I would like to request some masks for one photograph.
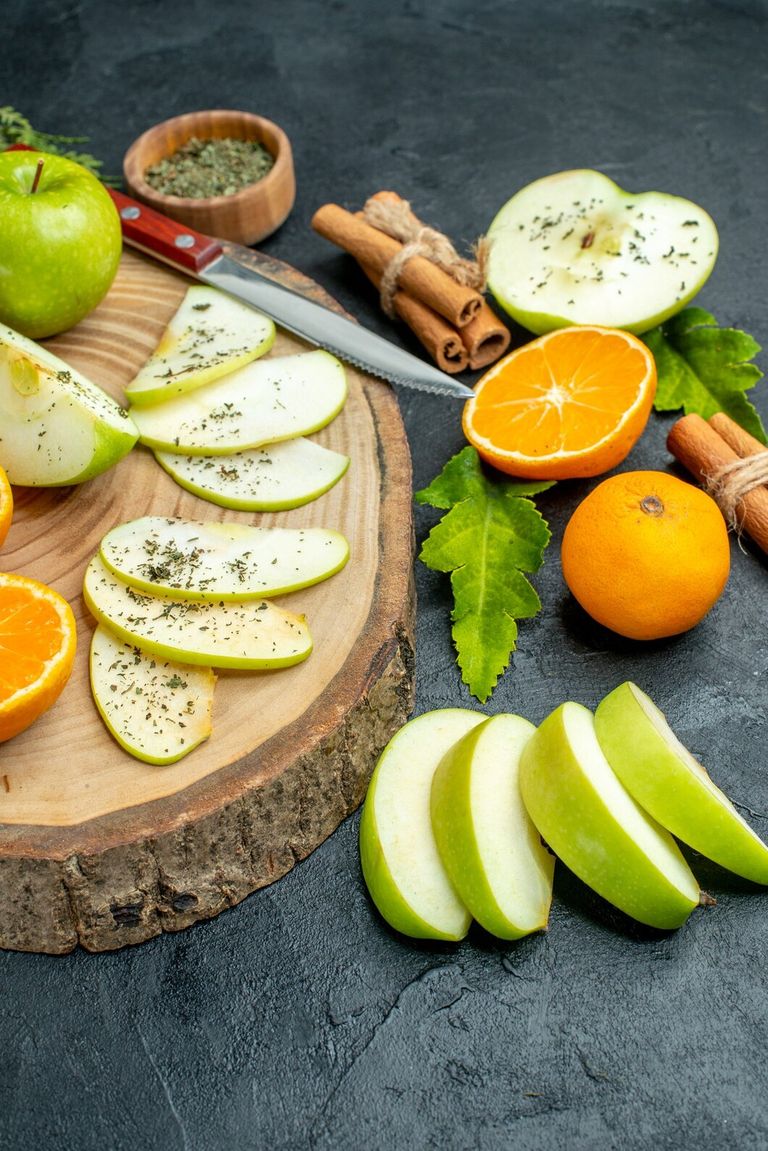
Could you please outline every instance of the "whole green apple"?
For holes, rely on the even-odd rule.
[[[35,151],[11,151],[0,154],[0,321],[34,340],[71,328],[95,308],[107,292],[117,272],[122,246],[120,216],[100,181],[79,164],[59,156]]]

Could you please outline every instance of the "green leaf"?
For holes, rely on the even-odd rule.
[[[749,362],[762,349],[748,333],[732,328],[719,328],[714,316],[700,308],[692,307],[683,310],[667,322],[648,332],[642,337],[654,356],[657,368],[658,382],[654,405],[657,411],[668,411],[683,408],[686,414],[696,413],[706,419],[721,410],[764,443],[768,440],[758,413],[744,394],[764,375],[757,365]]]
[[[417,502],[448,510],[423,543],[420,558],[429,569],[450,573],[454,600],[452,633],[464,682],[478,701],[487,701],[517,644],[517,620],[534,616],[541,608],[539,597],[523,573],[538,571],[550,536],[548,525],[528,497],[553,487],[551,482],[534,483],[487,478],[474,448],[466,447],[449,461],[439,476],[414,496]]]
[[[414,497],[417,503],[429,505],[441,509],[447,509],[472,495],[478,495],[490,490],[494,490],[502,485],[498,484],[489,485],[476,450],[468,446],[455,455],[445,466],[440,474],[425,488],[416,492]],[[505,480],[503,484],[504,491],[509,495],[530,496],[544,491],[554,486],[552,481],[537,482]]]

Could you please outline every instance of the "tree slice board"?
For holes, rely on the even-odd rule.
[[[413,547],[410,458],[396,399],[389,386],[348,367],[349,399],[339,417],[313,439],[352,458],[348,473],[333,489],[305,507],[268,515],[228,511],[180,489],[140,445],[109,472],[85,484],[62,489],[15,489],[16,513],[0,559],[1,569],[30,575],[55,587],[73,604],[78,626],[78,652],[72,677],[56,705],[25,732],[0,746],[0,947],[62,954],[81,944],[91,951],[112,950],[211,917],[281,876],[322,842],[361,801],[377,755],[411,710],[413,687]],[[265,526],[326,527],[342,531],[350,541],[351,559],[342,571],[324,583],[279,598],[281,603],[307,616],[315,643],[306,663],[276,672],[220,672],[215,695],[213,736],[186,758],[165,768],[146,765],[131,757],[109,736],[92,702],[88,678],[88,650],[94,624],[81,598],[82,575],[104,532],[118,523],[148,514],[246,522]],[[140,255],[125,252],[117,279],[103,304],[74,330],[48,342],[58,354],[122,401],[124,387],[155,346],[191,281]],[[337,307],[318,286],[288,266],[253,253],[258,270],[327,305]],[[270,357],[307,349],[301,340],[279,331]]]

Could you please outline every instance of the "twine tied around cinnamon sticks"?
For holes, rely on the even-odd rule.
[[[698,480],[717,502],[729,526],[739,534],[744,530],[764,552],[768,554],[768,449],[723,412],[714,415],[707,421],[694,414],[682,417],[671,427],[667,442],[670,451]]]
[[[391,194],[385,195],[379,194],[366,201],[362,214],[364,219],[374,227],[403,243],[403,247],[390,261],[381,277],[380,296],[382,309],[391,318],[395,318],[394,297],[403,268],[408,260],[416,256],[423,256],[449,275],[458,283],[482,292],[486,287],[487,241],[484,236],[475,247],[475,259],[470,260],[460,256],[446,235],[422,223],[412,210],[409,202]]]
[[[382,306],[406,322],[441,369],[451,373],[484,367],[498,359],[509,347],[511,336],[480,293],[484,286],[487,246],[481,242],[472,260],[461,258],[447,237],[423,224],[413,213],[408,203],[392,191],[381,191],[367,201],[364,212],[350,213],[336,204],[326,204],[316,211],[311,224],[316,231],[355,257],[366,275],[381,292]]]
[[[741,526],[737,514],[737,507],[749,493],[768,483],[768,449],[752,457],[741,458],[724,465],[713,474],[705,478],[705,488],[718,504],[726,520],[731,528],[738,530]]]

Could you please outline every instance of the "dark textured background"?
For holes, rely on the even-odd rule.
[[[550,932],[512,946],[475,932],[460,946],[422,946],[393,936],[374,913],[360,880],[355,816],[291,875],[212,922],[117,954],[56,959],[0,952],[0,1147],[74,1149],[377,1148],[414,1147],[564,1149],[748,1149],[768,1147],[765,961],[768,903],[762,892],[694,859],[696,874],[719,902],[672,935],[634,927],[558,868]],[[312,210],[330,198],[355,209],[374,190],[391,185],[411,200],[419,214],[460,240],[475,239],[509,195],[534,177],[573,166],[595,166],[632,191],[653,187],[691,197],[711,211],[721,231],[721,256],[699,302],[768,342],[766,204],[768,193],[767,6],[758,0],[625,0],[415,0],[310,2],[4,0],[0,41],[0,96],[49,131],[91,133],[91,147],[114,173],[130,140],[154,122],[193,108],[228,106],[258,111],[280,122],[294,144],[299,192],[290,221],[262,247],[312,275],[365,323],[391,335],[361,274],[308,228]],[[555,536],[537,584],[545,610],[521,627],[520,646],[489,710],[517,710],[536,722],[566,697],[591,704],[628,676],[650,691],[681,735],[735,799],[749,806],[756,829],[768,834],[768,777],[765,758],[766,574],[764,562],[733,545],[733,574],[723,599],[701,626],[677,640],[643,646],[617,640],[588,621],[563,589],[557,550],[567,516],[591,484],[562,484],[539,500]],[[447,583],[418,566],[418,708],[474,705],[459,681],[449,637]],[[456,405],[409,394],[401,399],[421,487],[462,443]],[[625,467],[668,467],[664,419],[655,416]],[[435,519],[424,510],[416,516],[419,539]],[[755,395],[768,416],[765,383]]]

